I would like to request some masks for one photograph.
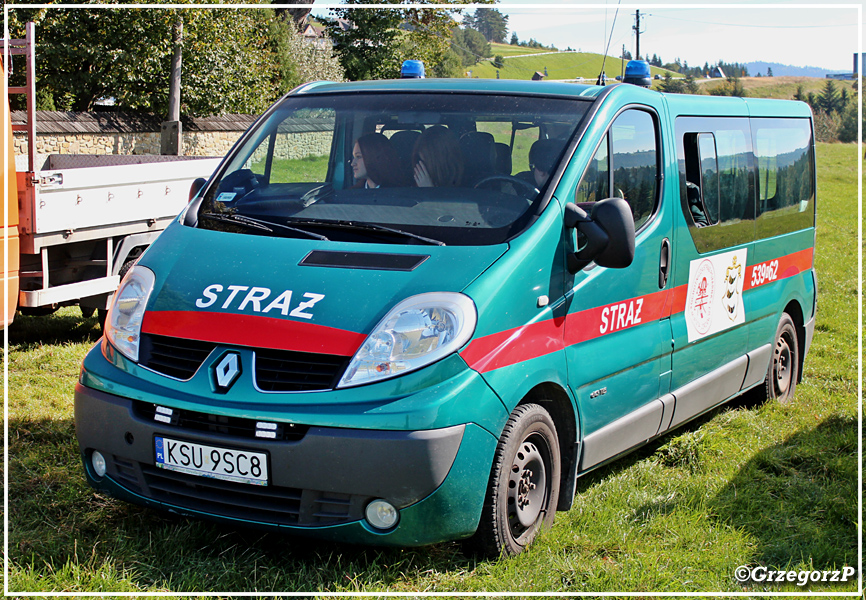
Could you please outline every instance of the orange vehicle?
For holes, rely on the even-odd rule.
[[[10,112],[6,87],[6,78],[4,78],[4,90],[2,106],[2,120],[4,124],[4,153],[6,157],[6,166],[1,172],[4,203],[2,214],[3,242],[0,246],[0,262],[3,272],[3,302],[2,327],[4,328],[12,322],[17,305],[19,288],[19,257],[17,183]],[[0,69],[4,66],[0,59]]]

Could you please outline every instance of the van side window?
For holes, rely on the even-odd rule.
[[[696,227],[703,227],[718,224],[719,220],[719,171],[715,140],[715,136],[711,133],[690,133],[685,135],[684,142],[686,150],[686,188],[689,211]]]
[[[754,197],[754,177],[752,173],[752,143],[748,120],[744,118],[710,118],[680,117],[676,121],[678,159],[680,175],[681,202],[692,237],[699,252],[706,252],[749,242],[754,238],[755,204]]]
[[[811,128],[808,119],[762,119],[752,119],[752,132],[758,172],[757,234],[759,239],[770,237],[811,227],[814,223],[814,172],[811,148]]]
[[[654,212],[658,190],[658,158],[656,127],[652,114],[639,110],[627,110],[617,117],[589,164],[575,192],[575,203],[590,203],[613,196],[625,199],[632,209],[636,231],[645,224]]]
[[[636,231],[647,221],[654,211],[657,192],[658,168],[655,125],[653,118],[649,113],[638,110],[630,110],[621,114],[616,120],[610,130],[611,142],[611,157],[613,181],[613,195],[625,199],[631,207],[635,223]]]

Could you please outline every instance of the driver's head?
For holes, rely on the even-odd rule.
[[[529,162],[530,170],[534,177],[537,187],[540,188],[545,184],[555,167],[558,156],[562,145],[560,141],[549,139],[543,139],[535,142],[531,147],[529,154]]]

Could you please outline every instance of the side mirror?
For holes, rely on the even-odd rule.
[[[207,182],[206,178],[199,177],[193,181],[190,188],[188,201],[192,201],[198,193]]]
[[[594,203],[589,214],[573,203],[568,203],[565,208],[565,226],[571,228],[576,228],[586,239],[584,246],[568,257],[568,271],[573,274],[587,266],[591,261],[606,268],[624,268],[629,266],[634,259],[635,247],[634,223],[630,207],[626,201],[621,198],[610,198]]]

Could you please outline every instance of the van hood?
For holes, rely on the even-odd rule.
[[[508,250],[508,245],[482,246],[456,246],[365,244],[257,236],[190,228],[174,222],[138,261],[155,273],[155,282],[142,325],[143,333],[241,346],[352,356],[370,332],[395,304],[406,298],[428,292],[460,292]]]

